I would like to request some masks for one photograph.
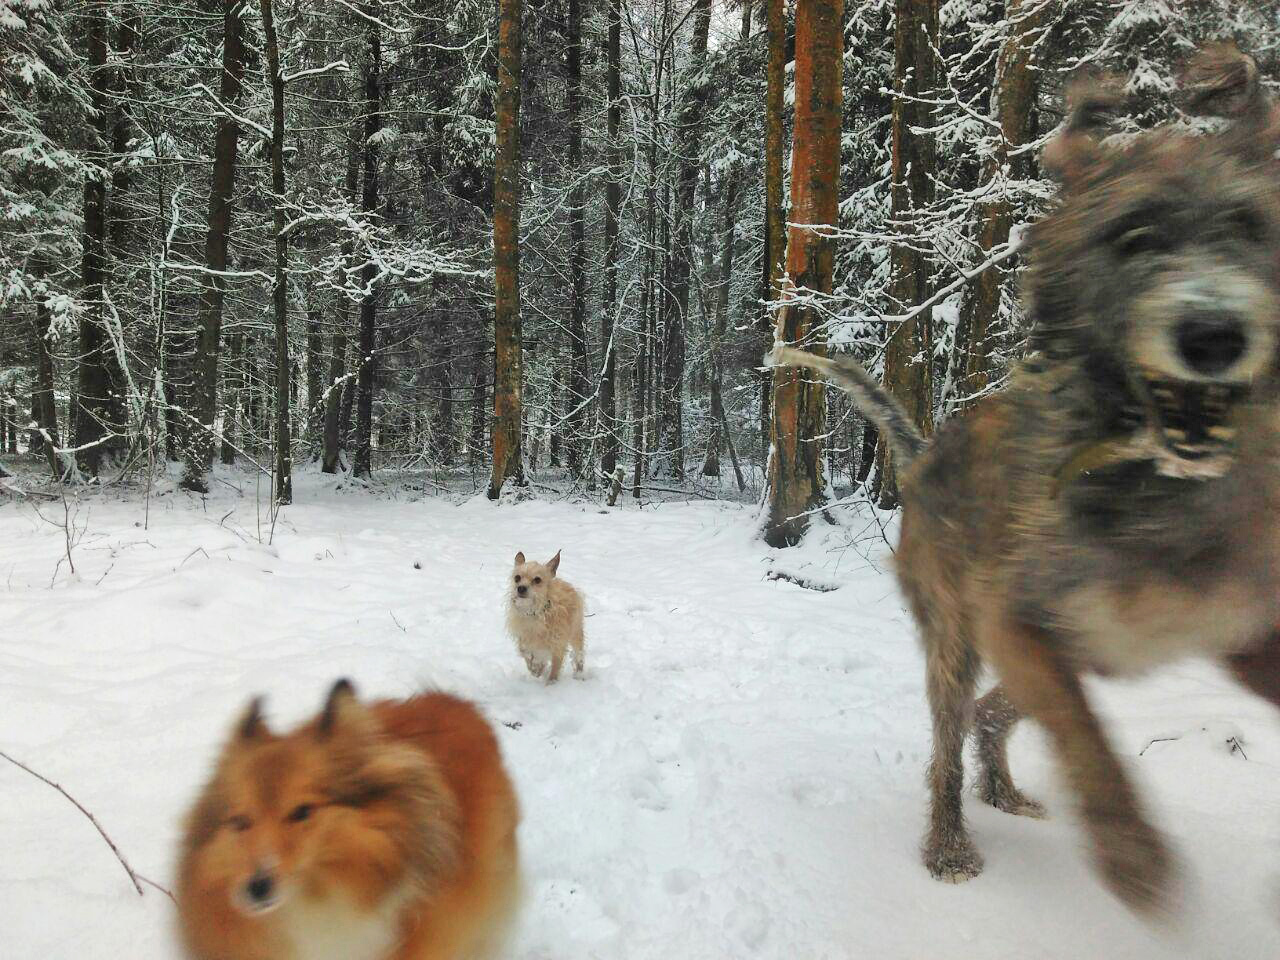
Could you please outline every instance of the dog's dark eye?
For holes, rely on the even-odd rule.
[[[234,815],[228,818],[227,823],[231,828],[237,832],[243,832],[249,829],[251,825],[251,820],[246,815]]]
[[[517,575],[514,578],[514,582],[519,583],[521,580],[521,576]]]
[[[533,578],[533,582],[536,586],[536,584],[540,584],[542,582],[542,578],[540,577],[535,577]]]
[[[301,804],[293,809],[288,815],[287,819],[291,822],[300,822],[308,819],[311,815],[313,811],[313,807],[308,804]]]
[[[1233,237],[1251,243],[1259,243],[1265,241],[1266,231],[1266,224],[1258,211],[1247,208],[1239,208],[1230,212],[1227,217],[1228,230]]]
[[[1154,227],[1144,225],[1129,228],[1118,234],[1113,241],[1115,249],[1124,257],[1130,257],[1146,254],[1162,252],[1168,249],[1168,242]]]

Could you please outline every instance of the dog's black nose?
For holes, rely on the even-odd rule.
[[[260,870],[251,876],[245,887],[249,899],[255,903],[261,904],[270,900],[273,896],[275,883],[272,875],[264,870]]]
[[[527,595],[527,589],[528,589],[526,585],[517,585],[517,591],[518,595],[523,596]]]
[[[1183,360],[1192,371],[1205,376],[1214,376],[1229,370],[1245,353],[1247,346],[1247,338],[1244,326],[1239,317],[1222,313],[1199,313],[1183,319],[1174,331],[1178,352]]]

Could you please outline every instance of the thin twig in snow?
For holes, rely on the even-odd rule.
[[[154,882],[141,877],[133,870],[109,835],[105,831],[95,816],[59,784],[47,778],[20,761],[0,750],[1,757],[59,792],[79,810],[94,826],[122,865],[139,896],[144,896],[140,881],[145,882],[154,887],[173,899],[172,893]]]

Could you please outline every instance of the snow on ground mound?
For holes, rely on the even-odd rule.
[[[1013,740],[1013,768],[1028,791],[1048,802],[1050,822],[1014,818],[966,801],[987,872],[962,887],[933,883],[918,862],[928,738],[920,657],[888,568],[889,550],[835,550],[839,533],[776,557],[754,539],[750,508],[709,502],[609,511],[572,503],[407,502],[323,489],[305,476],[268,543],[259,541],[255,500],[226,489],[206,505],[181,493],[153,499],[146,528],[140,503],[84,502],[74,512],[83,534],[67,570],[63,532],[23,504],[0,507],[0,747],[64,786],[95,814],[139,873],[169,882],[180,821],[230,723],[252,693],[265,692],[273,721],[290,724],[313,712],[334,677],[350,675],[365,696],[403,696],[430,684],[476,699],[494,721],[523,802],[522,848],[530,895],[512,957],[521,960],[736,960],[1166,958],[1269,960],[1280,953],[1277,845],[1280,839],[1280,718],[1205,665],[1181,665],[1140,682],[1095,686],[1119,748],[1191,876],[1184,923],[1156,933],[1128,915],[1096,884],[1037,731],[1024,727]],[[0,761],[0,957],[93,960],[177,958],[169,901],[152,891],[140,899],[88,820],[46,785]],[[501,590],[516,550],[544,560],[563,548],[562,574],[587,595],[587,679],[546,688],[530,678],[502,629]],[[51,518],[61,505],[37,504]]]

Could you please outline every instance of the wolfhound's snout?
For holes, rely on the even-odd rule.
[[[1197,310],[1182,318],[1172,332],[1177,354],[1191,371],[1204,377],[1213,378],[1229,375],[1231,371],[1247,353],[1249,342],[1249,332],[1244,319],[1235,313],[1213,310]]]
[[[1140,297],[1135,307],[1132,345],[1135,359],[1148,377],[1201,384],[1247,385],[1270,367],[1277,342],[1276,322],[1280,307],[1273,291],[1257,277],[1239,267],[1175,270],[1170,277]]]

